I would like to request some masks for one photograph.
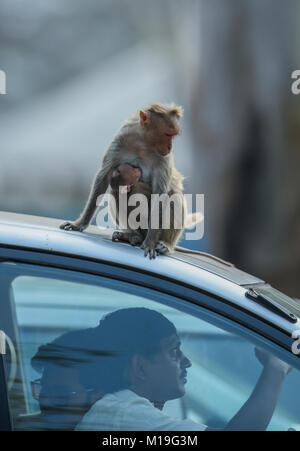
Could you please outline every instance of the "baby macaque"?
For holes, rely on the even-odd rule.
[[[114,211],[111,207],[111,213],[115,222],[123,229],[127,229],[120,232],[114,232],[112,238],[113,241],[123,241],[128,242],[133,245],[141,245],[145,238],[147,233],[147,229],[131,229],[128,223],[129,216],[133,208],[128,205],[129,195],[140,194],[144,195],[147,200],[147,205],[150,205],[151,190],[149,185],[140,180],[142,173],[140,169],[127,164],[122,164],[113,171],[110,182],[111,192],[115,199],[115,204],[116,210]],[[127,196],[122,205],[119,201],[121,196]],[[126,224],[122,224],[122,219],[125,215]],[[123,217],[123,211],[122,207],[127,209],[126,210]],[[148,216],[149,209],[147,208],[146,216]]]
[[[119,191],[119,186],[124,188],[120,190],[122,194],[127,193],[131,193],[136,187],[139,182],[139,187],[143,183],[140,180],[142,173],[140,169],[132,166],[128,164],[122,164],[117,168],[113,171],[110,182],[110,185],[113,191],[112,192],[116,195]],[[151,192],[149,185],[144,184],[147,189],[147,194]]]
[[[173,139],[180,133],[179,120],[183,112],[182,108],[173,104],[167,105],[156,102],[149,107],[140,111],[127,120],[121,128],[109,146],[103,158],[102,168],[96,174],[85,208],[79,218],[73,222],[62,223],[60,229],[82,231],[89,225],[97,207],[97,198],[106,192],[114,170],[122,164],[129,164],[140,169],[142,174],[141,181],[151,186],[151,194],[167,194],[171,192],[182,194],[182,175],[175,169],[172,152]],[[161,230],[153,227],[150,218],[147,233],[142,245],[145,256],[149,255],[150,259],[162,252],[166,252],[166,246],[161,240]]]

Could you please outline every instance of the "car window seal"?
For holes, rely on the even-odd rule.
[[[245,293],[246,297],[261,305],[271,311],[282,317],[290,322],[295,323],[297,322],[297,317],[287,309],[280,305],[276,302],[270,297],[264,293],[260,292],[258,288],[249,288]]]

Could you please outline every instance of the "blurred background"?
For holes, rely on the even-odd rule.
[[[211,252],[268,281],[278,288],[295,297],[300,297],[300,176],[300,97],[291,93],[291,73],[300,67],[300,39],[299,32],[300,3],[294,0],[191,0],[184,2],[177,0],[19,0],[0,0],[0,69],[6,72],[7,94],[0,96],[0,134],[1,144],[0,189],[0,210],[70,219],[76,219],[84,206],[94,174],[110,141],[124,120],[134,112],[156,100],[177,103],[184,107],[183,132],[174,145],[176,166],[185,176],[185,193],[205,194],[205,227],[203,240],[182,242],[186,246]]]

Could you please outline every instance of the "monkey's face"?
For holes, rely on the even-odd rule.
[[[175,137],[179,133],[171,129],[166,129],[162,131],[159,142],[158,148],[158,152],[163,156],[164,156],[171,152],[173,144],[173,141]]]
[[[174,139],[180,132],[179,122],[177,118],[164,115],[153,115],[152,121],[153,125],[153,136],[155,143],[155,147],[160,155],[164,156],[170,153],[172,149]]]
[[[119,172],[121,179],[124,183],[124,185],[136,185],[136,184],[139,180],[142,174],[140,169],[136,167],[134,167],[128,164],[122,164],[115,170]]]
[[[149,145],[153,147],[160,155],[165,156],[171,152],[174,138],[176,136],[180,133],[179,116],[171,112],[167,112],[163,113],[151,111],[140,111],[140,124],[144,131],[146,140]]]

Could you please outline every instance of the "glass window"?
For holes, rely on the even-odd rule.
[[[7,369],[10,401],[15,429],[125,429],[154,429],[180,430],[212,428],[223,429],[250,397],[262,373],[263,367],[259,359],[263,361],[271,358],[265,349],[265,341],[228,320],[187,302],[154,290],[107,278],[71,271],[23,264],[1,263],[2,293],[6,295],[11,317],[6,320],[15,326],[6,330],[10,344],[7,359]],[[300,428],[299,395],[299,372],[294,368],[283,382],[268,429],[283,430]],[[270,376],[269,385],[274,383],[274,394],[278,388],[274,370]],[[272,362],[279,362],[274,355]],[[257,345],[262,349],[255,352]]]

